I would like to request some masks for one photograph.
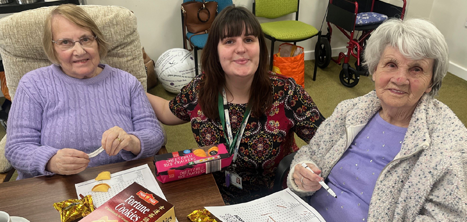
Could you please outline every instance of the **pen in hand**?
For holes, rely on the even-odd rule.
[[[319,181],[319,184],[330,194],[335,198],[337,198],[337,197],[333,190],[323,181]],[[312,169],[309,167],[307,167],[309,166],[305,163],[300,164],[305,168],[312,172],[313,173],[314,173]]]

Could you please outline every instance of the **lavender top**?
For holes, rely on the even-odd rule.
[[[407,128],[400,127],[392,125],[383,120],[378,113],[377,113],[357,136],[339,161],[333,168],[326,182],[329,186],[336,194],[339,198],[334,198],[327,193],[325,189],[321,189],[311,196],[309,201],[310,205],[317,209],[326,221],[367,221],[369,206],[373,191],[378,177],[385,166],[399,153]]]
[[[23,76],[18,86],[8,119],[7,142],[5,149],[5,155],[12,165],[18,172],[18,180],[30,177],[44,175],[53,175],[53,173],[46,170],[46,165],[50,159],[60,148],[72,148],[89,153],[101,146],[102,134],[111,127],[118,126],[127,132],[139,138],[141,142],[141,152],[136,156],[130,152],[122,150],[118,155],[112,157],[103,152],[90,160],[89,167],[153,156],[160,149],[164,140],[163,133],[152,108],[139,81],[132,75],[124,71],[105,65],[100,65],[103,69],[99,75],[88,79],[77,79],[69,76],[62,72],[59,66],[51,65],[30,72]]]
[[[467,216],[467,153],[467,129],[448,106],[425,94],[419,101],[414,111],[402,144],[401,149],[394,159],[387,164],[378,176],[373,192],[366,221],[389,222],[422,221],[464,221]],[[322,178],[327,178],[334,167],[354,141],[356,137],[381,108],[380,101],[374,90],[365,95],[339,103],[332,114],[321,124],[315,135],[308,145],[301,147],[292,162],[287,182],[289,188],[301,196],[312,196],[315,192],[302,191],[293,180],[294,168],[296,164],[307,163],[315,164],[321,170]]]

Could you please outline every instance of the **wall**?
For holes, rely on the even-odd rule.
[[[117,5],[125,7],[133,11],[136,15],[138,19],[138,28],[141,38],[142,44],[150,57],[156,60],[162,53],[171,48],[183,48],[180,9],[181,0],[140,0],[136,1],[120,0],[86,0],[87,4],[108,5]],[[327,6],[327,1],[323,0],[301,0],[299,19],[312,25],[319,29],[321,23]],[[252,6],[253,0],[233,0],[234,4],[238,6],[243,6],[252,11]],[[302,46],[308,51],[314,50],[316,38],[299,43]],[[308,53],[306,59],[312,59],[311,53]],[[294,15],[286,17],[287,18],[294,18]],[[276,52],[278,44],[280,43],[276,43]],[[264,18],[259,21],[266,21]]]
[[[449,72],[450,72],[466,80],[467,80],[467,45],[465,40],[467,39],[467,1],[463,0],[410,0],[408,10],[408,18],[422,18],[430,20],[444,35],[450,50],[449,56],[450,61]]]
[[[432,7],[434,2],[438,0],[408,0],[407,7],[407,18],[418,18],[429,19],[433,7]]]
[[[105,5],[116,5],[125,7],[131,10],[136,14],[138,21],[138,28],[140,35],[142,44],[150,57],[155,60],[165,51],[172,48],[183,48],[182,37],[180,7],[182,0],[136,0],[132,1],[124,0],[87,0],[86,4]],[[466,45],[467,30],[464,26],[467,20],[467,1],[463,0],[407,0],[407,12],[406,14],[408,18],[421,18],[428,19],[434,23],[446,37],[450,50],[450,72],[467,80],[467,43]],[[328,2],[327,0],[301,0],[299,20],[312,25],[318,29],[320,28]],[[337,55],[340,50],[344,50],[347,40],[343,35],[336,31],[332,36],[332,41],[333,55]],[[316,40],[316,38],[311,39],[297,44],[305,48],[305,60],[314,59],[313,52]],[[234,4],[252,9],[253,0],[233,0]],[[383,0],[392,4],[401,5],[401,0]],[[259,18],[260,22],[267,20]],[[0,14],[0,18],[6,16]],[[326,28],[322,29],[326,34]],[[276,51],[279,43],[276,43]],[[291,18],[294,16],[290,16],[286,18]]]
[[[464,79],[467,80],[467,12],[467,1],[463,0],[435,0],[430,14],[430,19],[444,35],[448,44],[450,52],[450,64],[449,71],[454,74],[455,74]],[[421,2],[426,0],[417,0]]]

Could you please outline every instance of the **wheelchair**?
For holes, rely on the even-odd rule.
[[[343,59],[342,69],[339,75],[340,82],[347,87],[353,87],[358,84],[360,76],[369,76],[367,68],[362,65],[363,57],[363,53],[366,43],[372,32],[383,22],[389,18],[398,18],[403,19],[405,14],[406,0],[402,0],[403,7],[396,6],[379,0],[330,0],[325,18],[326,18],[328,32],[324,35],[320,35],[315,47],[315,58],[316,66],[322,69],[326,68],[329,64],[331,60],[340,65]],[[332,24],[346,36],[349,40],[346,47],[348,53],[340,52],[337,59],[331,58],[331,38],[333,30],[331,24]],[[355,68],[349,65],[350,56],[356,57]],[[355,34],[357,30],[359,35]]]

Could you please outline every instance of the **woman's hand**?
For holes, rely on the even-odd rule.
[[[297,164],[294,168],[293,179],[297,186],[304,191],[312,192],[320,189],[321,187],[320,183],[318,182],[324,179],[318,175],[321,173],[321,170],[313,164],[307,163],[308,167],[309,167],[316,173],[313,173],[299,164]]]
[[[65,175],[70,175],[79,173],[87,168],[89,162],[89,158],[87,154],[81,151],[75,149],[69,148],[65,148],[58,150],[56,154],[51,158],[47,164],[46,169],[51,172],[58,174]]]
[[[117,126],[114,126],[108,130],[103,133],[101,142],[103,148],[109,156],[113,156],[118,154],[122,149],[131,152],[135,155],[139,154],[141,150],[140,140],[136,136],[127,134],[123,129]]]

